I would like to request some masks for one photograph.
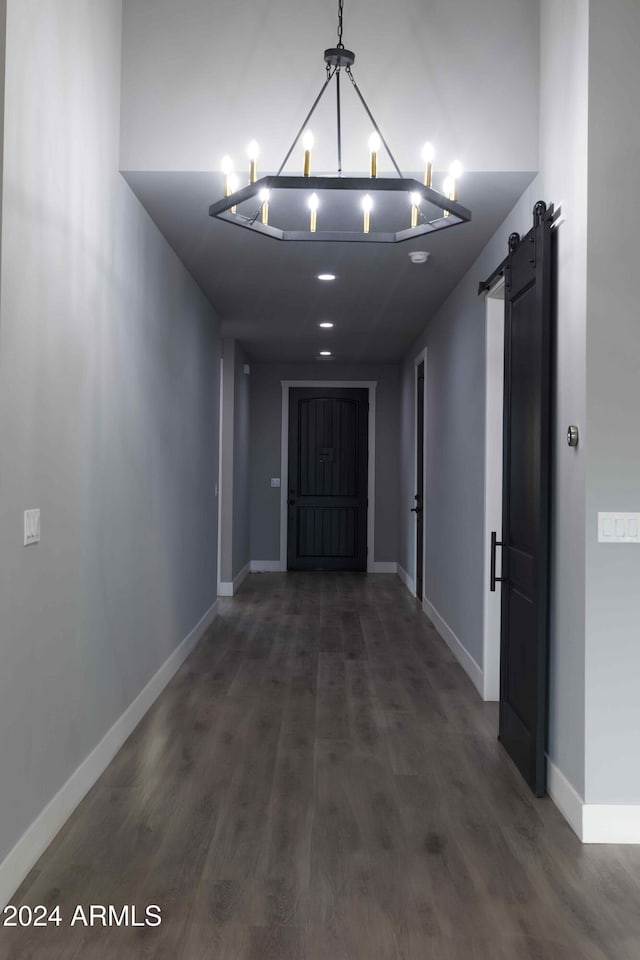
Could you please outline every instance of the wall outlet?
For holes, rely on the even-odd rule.
[[[40,542],[40,508],[30,509],[24,511],[24,546],[34,544]]]
[[[246,375],[250,375],[250,365],[246,362],[243,366],[243,373]]]
[[[280,478],[271,478],[271,487],[274,488],[280,488],[281,483]]]

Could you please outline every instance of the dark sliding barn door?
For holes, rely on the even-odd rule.
[[[288,570],[338,570],[367,571],[368,406],[368,390],[345,388],[291,388],[289,396],[288,558]]]
[[[417,373],[416,408],[416,504],[411,511],[416,513],[416,577],[415,586],[417,600],[423,601],[424,551],[424,400],[425,378],[425,368],[424,361],[419,364]]]
[[[545,746],[547,719],[547,676],[550,502],[552,251],[551,215],[542,202],[534,208],[534,227],[523,239],[512,233],[505,268],[505,330],[503,499],[501,629],[501,663],[499,729],[500,740],[537,796],[544,795],[546,784]],[[491,567],[495,575],[495,555]]]

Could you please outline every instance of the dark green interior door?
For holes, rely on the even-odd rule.
[[[291,388],[289,398],[288,552],[288,570],[340,570],[367,571],[368,406],[368,391],[364,389],[340,388]]]

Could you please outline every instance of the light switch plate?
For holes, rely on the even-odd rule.
[[[280,478],[271,478],[271,487],[274,488],[280,488],[281,483]]]
[[[40,508],[30,509],[24,511],[24,546],[34,544],[40,542]]]
[[[598,512],[598,543],[633,543],[640,544],[640,513],[614,513]]]

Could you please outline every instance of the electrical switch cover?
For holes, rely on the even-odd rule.
[[[26,546],[40,542],[40,508],[24,510],[24,545]]]
[[[598,542],[618,544],[625,543],[631,543],[640,544],[640,513],[598,513]]]

